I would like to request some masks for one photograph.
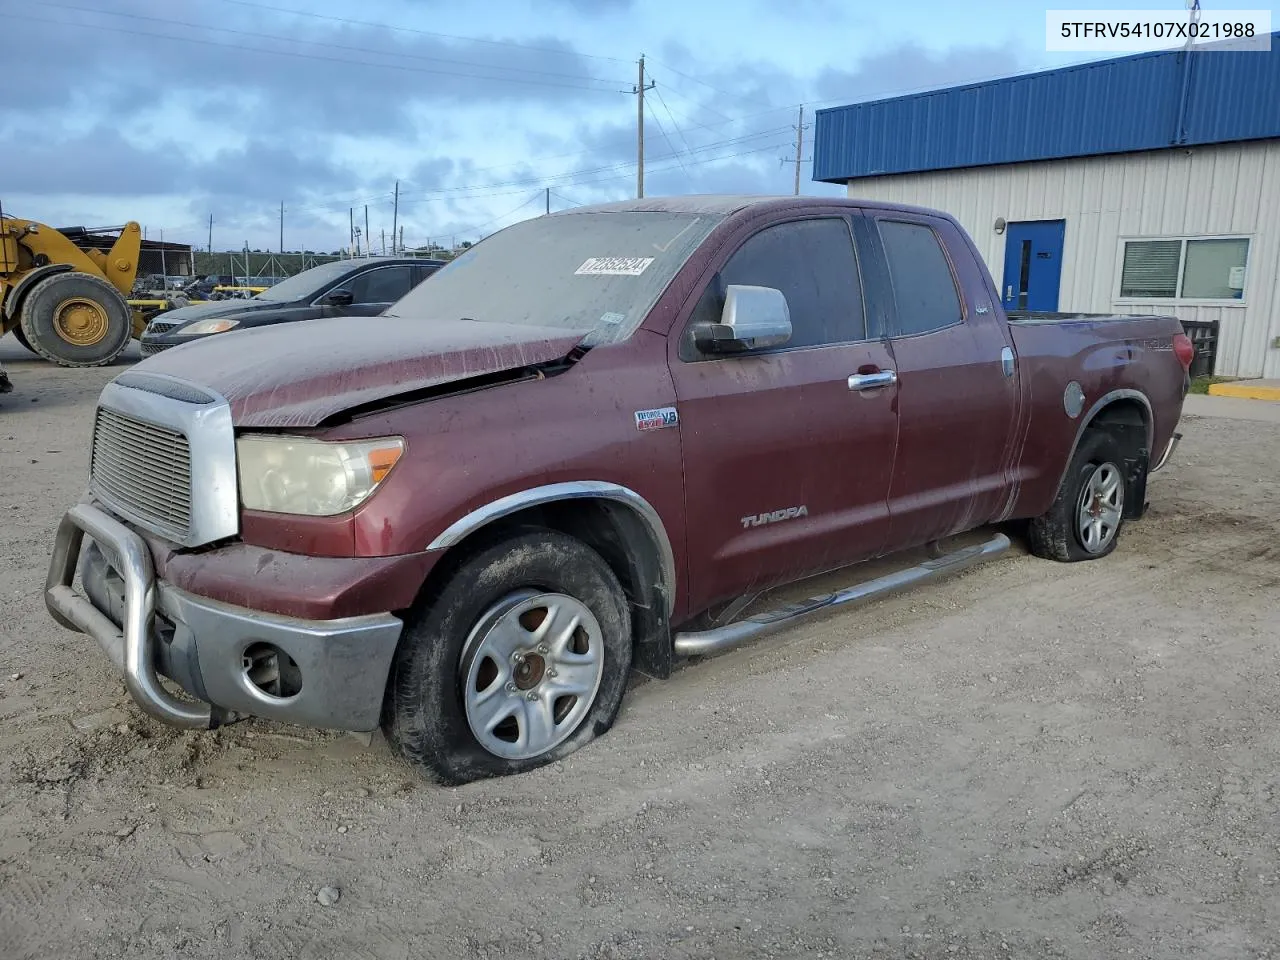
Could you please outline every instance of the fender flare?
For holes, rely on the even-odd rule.
[[[466,514],[444,530],[426,547],[430,551],[443,550],[455,545],[473,533],[497,520],[529,508],[554,502],[581,499],[599,499],[613,501],[630,508],[644,524],[657,548],[661,581],[660,588],[667,601],[669,617],[674,611],[676,592],[676,575],[674,555],[669,536],[657,510],[638,493],[620,485],[602,481],[572,481],[531,488],[499,498]]]
[[[33,286],[48,276],[60,273],[74,271],[74,266],[70,264],[51,264],[31,270],[11,291],[4,302],[4,317],[10,319],[18,315],[21,308],[22,301]]]
[[[1146,431],[1146,448],[1150,451],[1154,440],[1155,430],[1154,413],[1150,402],[1146,395],[1140,391],[1131,389],[1119,389],[1108,392],[1094,402],[1082,417],[1073,442],[1066,459],[1055,491],[1060,490],[1085,432],[1101,412],[1112,403],[1122,400],[1135,400],[1143,408]]]

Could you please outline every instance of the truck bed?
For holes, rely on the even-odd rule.
[[[1024,325],[1081,323],[1102,321],[1151,320],[1152,314],[1117,314],[1065,312],[1012,311],[1007,313],[1008,321],[1012,324]]]

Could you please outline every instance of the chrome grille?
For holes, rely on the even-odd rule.
[[[150,334],[162,334],[167,332],[179,324],[176,322],[172,322],[166,321],[154,320],[150,322],[145,333]]]
[[[157,532],[181,541],[187,536],[191,522],[191,456],[187,438],[178,431],[156,425],[104,408],[99,408],[96,415],[92,454],[91,477],[95,489],[113,505]]]

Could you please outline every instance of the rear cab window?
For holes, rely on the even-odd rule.
[[[895,306],[896,320],[892,333],[896,336],[912,336],[931,332],[961,323],[964,317],[961,295],[941,238],[932,226],[919,221],[877,218],[876,223]]]

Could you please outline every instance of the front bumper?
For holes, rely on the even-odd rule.
[[[66,513],[58,530],[46,585],[46,606],[61,625],[94,637],[123,676],[131,696],[146,713],[172,726],[205,729],[245,716],[258,716],[307,726],[365,732],[377,728],[387,679],[403,622],[389,613],[320,621],[268,614],[192,595],[156,578],[149,548],[140,536],[96,506],[83,502]],[[286,684],[264,683],[263,665],[274,661],[277,671],[288,674]],[[192,700],[176,697],[158,680],[161,675],[177,683]],[[85,596],[71,586],[79,567]]]

